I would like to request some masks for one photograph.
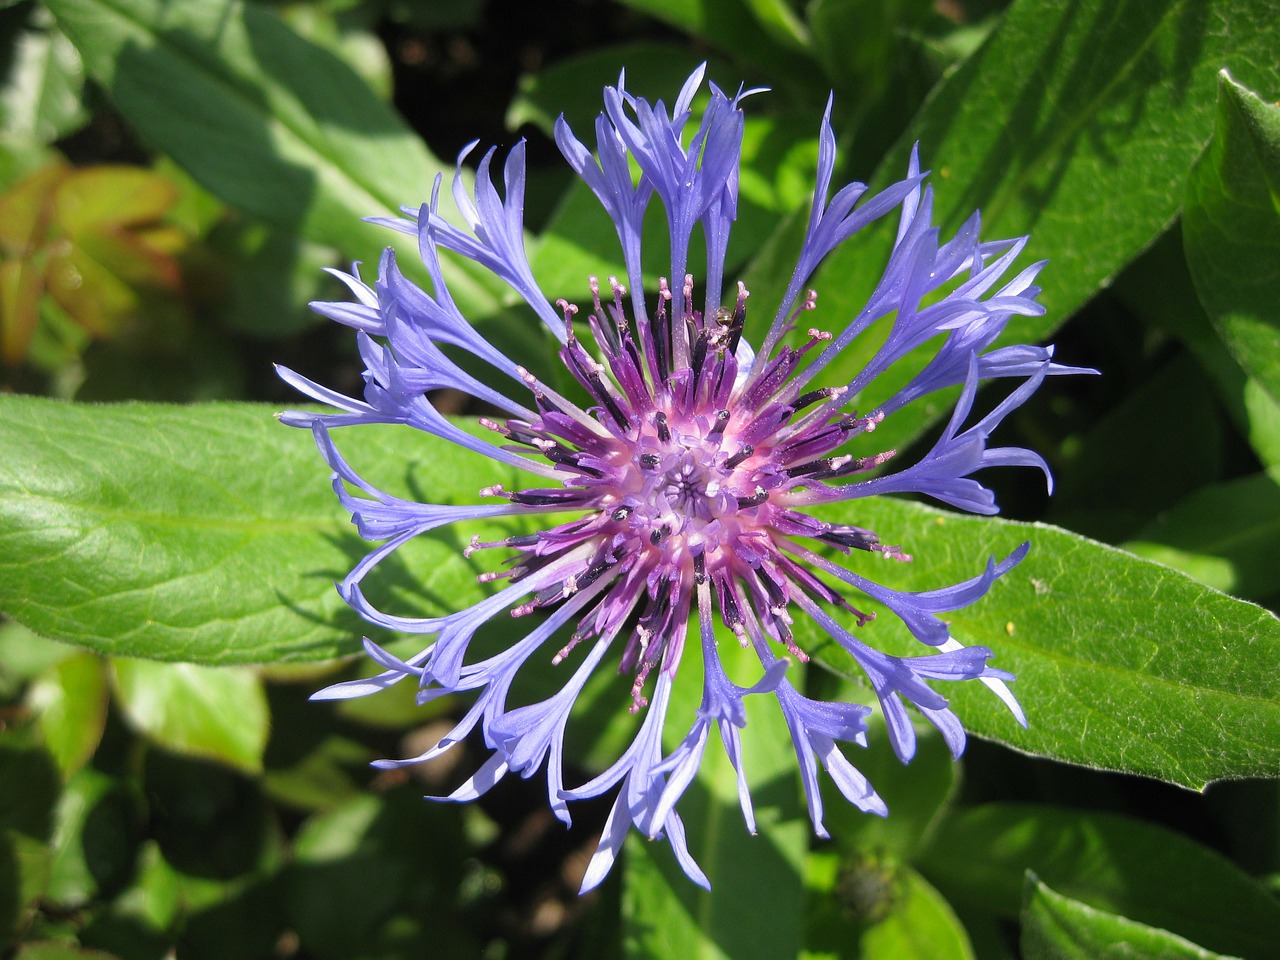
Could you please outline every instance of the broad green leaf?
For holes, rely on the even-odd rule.
[[[82,653],[57,664],[32,687],[30,701],[38,714],[39,724],[46,744],[66,779],[88,761],[101,739],[106,720],[109,695],[103,663],[95,654]]]
[[[954,905],[991,912],[1008,919],[1016,919],[1021,906],[1025,873],[1029,869],[1059,893],[1092,907],[1173,932],[1213,950],[1263,960],[1280,957],[1280,942],[1273,935],[1280,926],[1280,906],[1260,884],[1217,853],[1169,829],[1124,816],[1033,805],[990,804],[954,814],[942,823],[917,865]]]
[[[939,685],[969,730],[1027,752],[1094,767],[1140,773],[1198,789],[1219,778],[1276,775],[1280,770],[1280,676],[1273,665],[1280,659],[1280,619],[1258,606],[1223,595],[1183,574],[1125,552],[1046,525],[957,516],[912,503],[881,498],[860,502],[857,508],[823,515],[875,530],[884,542],[902,545],[915,561],[903,565],[871,557],[850,559],[849,566],[891,587],[920,590],[942,587],[979,574],[989,556],[1003,558],[1024,541],[1031,541],[1031,553],[976,605],[945,615],[957,640],[991,648],[995,665],[1018,676],[1012,688],[1026,709],[1030,729],[1022,730],[992,693],[977,683]],[[926,653],[888,612],[859,596],[852,599],[857,607],[882,610],[877,621],[857,632],[863,641],[901,655]],[[796,630],[800,645],[863,681],[860,673],[815,626],[797,618]]]
[[[434,175],[453,171],[432,156],[387,104],[380,101],[348,65],[328,51],[303,40],[270,11],[230,0],[53,0],[48,5],[83,57],[88,73],[107,89],[122,114],[152,146],[170,155],[206,188],[233,206],[321,244],[336,247],[349,257],[375,262],[382,248],[395,245],[407,270],[416,262],[416,241],[364,222],[360,218],[397,213],[402,204],[415,207],[429,199]],[[483,315],[495,308],[495,298],[461,269],[451,272],[452,293],[462,309]]]
[[[1224,70],[1220,75],[1216,135],[1194,169],[1187,190],[1183,222],[1184,249],[1200,300],[1219,328],[1227,344],[1242,366],[1263,385],[1273,399],[1280,402],[1280,317],[1276,306],[1280,299],[1280,149],[1280,107],[1267,102]],[[1272,98],[1280,89],[1275,81],[1262,87]]]
[[[199,666],[187,663],[159,663],[154,661],[119,658],[112,661],[117,697],[127,720],[149,739],[174,752],[209,758],[252,772],[260,771],[269,727],[269,714],[260,678],[248,668]]]
[[[12,62],[6,62],[7,77],[0,94],[0,124],[7,136],[49,143],[72,132],[88,118],[81,96],[84,83],[84,74],[79,55],[67,38],[54,26],[47,10],[37,7],[31,12],[29,26],[19,32],[11,52]]]
[[[1271,0],[1210,4],[1180,0],[1091,0],[1067,5],[1054,0],[1016,0],[989,41],[939,86],[877,171],[874,182],[883,185],[903,177],[911,144],[920,143],[922,168],[932,170],[936,217],[947,237],[976,210],[982,210],[985,240],[1032,234],[1026,258],[1050,260],[1038,279],[1047,313],[1041,318],[1012,318],[1001,342],[1042,341],[1167,227],[1181,205],[1187,172],[1213,129],[1215,75],[1224,65],[1252,84],[1271,90],[1280,79],[1275,53],[1280,31]],[[897,223],[892,217],[834,252],[811,284],[820,294],[817,321],[830,330],[857,314],[879,278]],[[913,405],[881,425],[888,446],[900,447],[946,408],[936,402]],[[845,381],[862,368],[876,346],[875,337],[863,337],[829,371],[830,383]],[[906,362],[876,383],[868,403],[892,393],[908,376]]]
[[[1021,943],[1025,960],[1230,960],[1168,932],[1099,910],[1056,893],[1029,871],[1025,886]]]
[[[110,654],[216,664],[324,659],[356,651],[366,624],[346,609],[332,586],[373,546],[359,540],[332,492],[325,467],[308,432],[280,426],[267,406],[74,405],[33,398],[2,397],[0,406],[0,609],[40,633]],[[408,429],[366,429],[338,434],[338,443],[359,471],[378,464],[370,479],[401,495],[472,502],[480,488],[495,482],[513,483],[514,470],[489,468],[481,458]],[[371,594],[397,612],[454,609],[483,596],[457,539],[447,532],[424,538],[381,567]]]
[[[1272,475],[1263,473],[1204,487],[1136,533],[1126,548],[1143,556],[1173,566],[1222,591],[1251,599],[1262,599],[1280,589],[1280,486]]]
[[[974,960],[975,955],[963,926],[943,897],[910,866],[865,860],[842,866],[834,857],[820,853],[811,854],[811,913],[805,950],[800,954],[801,960]]]
[[[735,773],[713,727],[696,780],[677,807],[688,833],[690,849],[710,881],[710,892],[696,886],[684,875],[664,841],[651,842],[633,831],[627,840],[623,900],[625,954],[629,957],[671,956],[731,960],[795,956],[801,945],[803,916],[802,866],[810,827],[800,804],[794,754],[788,729],[772,695],[746,697],[748,721],[741,735],[743,767],[752,791],[759,835],[749,836],[742,820]],[[692,718],[701,699],[700,657],[688,650],[673,694],[670,716]],[[729,675],[744,683],[739,670],[760,672],[760,666],[729,637],[718,645]],[[687,731],[682,722],[666,727],[667,750],[674,748]],[[768,902],[769,910],[743,910],[743,904]]]

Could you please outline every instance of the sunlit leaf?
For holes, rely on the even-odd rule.
[[[1048,525],[959,516],[880,497],[831,516],[875,530],[886,542],[902,544],[915,558],[910,564],[875,561],[874,579],[902,589],[925,590],[959,582],[980,573],[988,557],[1004,558],[1024,541],[1031,541],[1031,553],[977,604],[947,615],[954,638],[993,650],[993,665],[1018,675],[1012,689],[1026,709],[1030,728],[1022,730],[994,694],[977,683],[947,684],[944,692],[969,730],[1032,753],[1096,767],[1144,774],[1195,788],[1223,777],[1272,776],[1280,772],[1280,676],[1273,667],[1280,658],[1280,620],[1263,608],[1226,596],[1174,570]],[[865,641],[892,652],[915,655],[928,652],[886,611],[857,635]],[[796,632],[811,652],[838,665],[845,662],[815,626],[797,618]],[[850,565],[867,573],[872,558],[851,558]],[[882,610],[858,595],[855,606]],[[846,666],[856,683],[863,682],[856,667]]]
[[[1020,0],[1010,6],[999,28],[973,56],[941,83],[878,170],[873,181],[883,185],[903,177],[912,145],[919,142],[922,167],[932,171],[935,217],[948,237],[975,210],[981,210],[984,239],[1032,235],[1025,262],[1046,258],[1050,264],[1038,277],[1047,311],[1043,317],[1013,317],[1001,343],[1041,342],[1167,228],[1180,209],[1189,168],[1213,130],[1216,73],[1225,65],[1245,81],[1272,88],[1280,79],[1274,52],[1280,33],[1271,0],[1253,0],[1207,5],[1165,0],[1094,0],[1064,5],[1056,0]],[[811,284],[820,293],[817,320],[830,330],[856,316],[879,278],[897,223],[892,217],[834,252]],[[889,446],[898,447],[948,408],[940,402],[914,404],[880,426]],[[833,384],[849,379],[865,365],[877,343],[864,336],[827,370]],[[900,388],[908,363],[878,379],[868,405]]]
[[[118,658],[112,662],[118,700],[128,721],[149,738],[175,752],[210,758],[253,773],[261,769],[270,717],[260,679],[248,668],[206,667],[185,663],[167,664],[153,661]]]
[[[39,716],[39,723],[46,745],[55,759],[65,779],[81,767],[97,748],[105,725],[109,693],[102,661],[93,654],[80,654],[57,664],[31,688],[30,699]]]

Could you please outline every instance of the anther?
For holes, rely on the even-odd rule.
[[[623,505],[614,510],[611,515],[611,519],[616,522],[623,522],[629,517],[632,511],[631,507]]]
[[[657,454],[647,453],[649,454],[642,454],[639,458],[639,464],[644,469],[656,469],[660,463],[661,459]]]
[[[749,444],[745,444],[736,453],[725,460],[724,465],[727,469],[734,469],[751,456],[754,452],[754,447]]]
[[[709,432],[709,436],[717,436],[723,433],[727,426],[731,417],[731,412],[727,409],[722,409],[716,412],[716,421]]]
[[[670,441],[671,437],[671,433],[669,427],[668,419],[662,411],[656,411],[653,416],[653,420],[659,439],[664,443]]]
[[[800,410],[820,400],[830,399],[846,391],[846,388],[837,388],[828,387],[813,390],[801,395],[792,405],[795,410]]]
[[[737,497],[737,505],[739,509],[743,509],[758,506],[768,500],[769,494],[763,487],[757,486],[753,495],[749,497]]]

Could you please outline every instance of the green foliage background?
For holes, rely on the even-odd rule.
[[[1280,956],[1280,240],[1280,25],[1270,0],[670,0],[412,3],[407,0],[12,0],[0,4],[0,932],[0,951],[23,960],[193,958],[658,957],[908,960]],[[831,92],[843,180],[893,181],[918,142],[944,233],[981,208],[986,239],[1031,233],[1048,313],[1011,323],[1006,342],[1056,342],[1061,361],[1100,368],[1103,378],[1053,381],[1002,427],[1004,441],[1044,452],[1059,482],[1052,501],[1024,477],[994,478],[1006,520],[971,519],[898,499],[866,504],[846,518],[907,546],[916,562],[876,571],[890,585],[924,589],[958,581],[1030,538],[1032,555],[951,626],[1014,672],[1031,727],[1021,730],[981,687],[956,689],[953,702],[976,741],[957,765],[926,723],[914,763],[898,765],[874,720],[870,748],[854,757],[891,806],[886,821],[828,802],[829,842],[811,839],[785,727],[774,711],[753,711],[744,741],[762,829],[746,836],[727,760],[710,754],[681,811],[714,890],[694,889],[661,846],[630,839],[624,861],[597,894],[574,894],[605,812],[585,804],[572,832],[551,821],[538,780],[507,785],[466,808],[423,803],[466,778],[484,755],[481,744],[459,744],[457,760],[394,776],[366,766],[375,757],[421,752],[466,704],[413,705],[411,690],[342,704],[308,704],[312,689],[357,672],[361,624],[331,588],[366,549],[336,504],[310,437],[273,421],[294,400],[272,374],[273,360],[352,390],[359,372],[351,339],[305,306],[345,295],[321,268],[365,261],[404,239],[362,220],[419,204],[465,142],[529,143],[528,238],[535,273],[549,296],[582,299],[588,274],[622,273],[610,223],[558,160],[548,134],[558,114],[582,130],[623,67],[631,90],[667,99],[702,60],[718,85],[771,88],[750,100],[731,268],[766,305],[788,280],[809,204],[820,114]],[[392,429],[344,437],[352,464],[394,493],[448,501],[507,478],[453,449]],[[417,542],[379,570],[377,599],[420,613],[450,609],[483,595],[457,534]],[[489,276],[451,263],[454,298],[497,345],[550,373],[551,345]],[[570,737],[573,769],[586,779],[631,736],[623,682],[605,672],[587,686]],[[875,284],[893,237],[889,225],[865,231],[830,257],[814,281],[824,318],[855,314]],[[811,696],[871,696],[816,630],[797,624]],[[906,455],[935,436],[945,396],[894,415],[876,437]],[[861,368],[876,346],[874,330],[833,364],[832,381]],[[887,650],[909,650],[910,638],[881,616],[870,639]],[[695,709],[699,666],[683,668],[673,710]],[[524,693],[558,685],[550,665]]]

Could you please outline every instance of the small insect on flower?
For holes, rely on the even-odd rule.
[[[310,428],[332,472],[334,489],[364,538],[382,542],[338,586],[345,600],[371,624],[434,638],[407,661],[365,641],[382,674],[322,689],[317,698],[361,697],[412,677],[422,702],[460,691],[475,697],[468,711],[438,744],[417,758],[379,762],[391,767],[434,759],[478,727],[493,755],[447,800],[475,799],[512,770],[527,777],[545,767],[550,806],[568,824],[570,802],[616,790],[616,799],[582,889],[601,883],[632,826],[651,838],[666,837],[689,878],[710,885],[689,852],[677,805],[695,776],[713,729],[736,772],[743,816],[754,833],[754,814],[739,746],[748,696],[773,697],[790,730],[815,831],[825,837],[817,768],[820,763],[847,799],[866,812],[886,815],[885,804],[836,743],[866,744],[868,706],[807,698],[794,663],[810,659],[791,629],[797,615],[809,618],[860,665],[879,699],[893,747],[904,763],[914,755],[915,735],[904,701],[914,704],[939,730],[957,757],[966,742],[961,723],[927,681],[980,680],[1026,721],[986,648],[962,646],[938,615],[973,603],[1026,555],[1026,544],[967,581],[922,592],[891,590],[831,559],[857,550],[906,562],[910,557],[869,529],[817,519],[812,508],[890,493],[921,493],[967,512],[995,514],[994,495],[970,475],[991,466],[1048,466],[1028,449],[987,446],[992,431],[1050,375],[1084,371],[1052,363],[1052,347],[992,346],[1013,315],[1039,315],[1036,263],[1005,279],[1027,239],[982,243],[976,213],[945,243],[931,220],[931,194],[914,152],[903,180],[874,195],[857,182],[828,195],[837,153],[828,109],[821,122],[816,184],[802,249],[787,288],[765,323],[749,322],[750,293],[741,282],[725,287],[725,255],[737,205],[745,91],[730,98],[714,86],[699,118],[692,109],[705,72],[697,69],[669,108],[608,86],[592,153],[560,118],[555,142],[615,223],[627,279],[584,277],[583,303],[549,302],[534,279],[523,245],[524,146],[510,149],[501,195],[491,180],[492,149],[480,160],[472,193],[456,173],[452,196],[466,223],[451,223],[439,213],[439,177],[430,202],[384,224],[416,237],[432,290],[408,281],[388,249],[373,285],[341,273],[355,302],[315,304],[317,311],[356,330],[366,381],[362,399],[347,397],[282,368],[283,379],[338,413],[284,413],[284,423]],[[399,617],[376,608],[361,591],[364,577],[405,542],[445,524],[545,513],[541,531],[470,545],[465,552],[501,550],[515,562],[479,577],[505,585],[472,607],[430,618]],[[360,477],[337,451],[333,428],[372,423],[404,424],[536,478],[528,489],[485,488],[483,505],[424,504],[390,496]],[[441,249],[479,264],[511,287],[559,342],[559,357],[581,392],[568,397],[489,343],[457,308],[441,271]],[[562,743],[576,697],[597,668],[631,676],[630,710],[641,715],[633,742],[612,765],[584,785],[564,784]],[[804,286],[824,258],[859,229],[896,210],[899,230],[882,279],[864,308],[833,334],[806,327],[818,295]],[[912,402],[954,385],[963,390],[939,441],[916,463],[882,471],[894,453],[873,446],[875,427]],[[888,656],[855,634],[871,620],[850,601],[860,593],[887,607],[929,651],[914,657]],[[896,361],[936,336],[938,351],[899,391],[870,411],[852,410],[850,402]],[[668,276],[647,285],[641,269],[641,221],[654,198],[666,212],[670,255]],[[468,650],[478,629],[503,612],[547,615],[503,651],[481,660]],[[560,692],[538,703],[507,702],[517,672],[536,655],[568,672]],[[490,443],[441,415],[430,399],[439,388],[457,389],[499,412],[479,422],[495,435]],[[832,361],[875,321],[890,317],[888,336],[854,379],[823,382]],[[684,656],[702,657],[703,699],[694,716],[667,716]],[[717,652],[716,620],[760,661],[753,684],[731,681]],[[999,378],[1021,381],[989,414],[965,428],[979,383]],[[513,388],[497,390],[454,363],[442,348],[469,353]],[[696,227],[705,241],[705,276],[687,272]],[[688,732],[669,753],[662,742],[668,722]]]

